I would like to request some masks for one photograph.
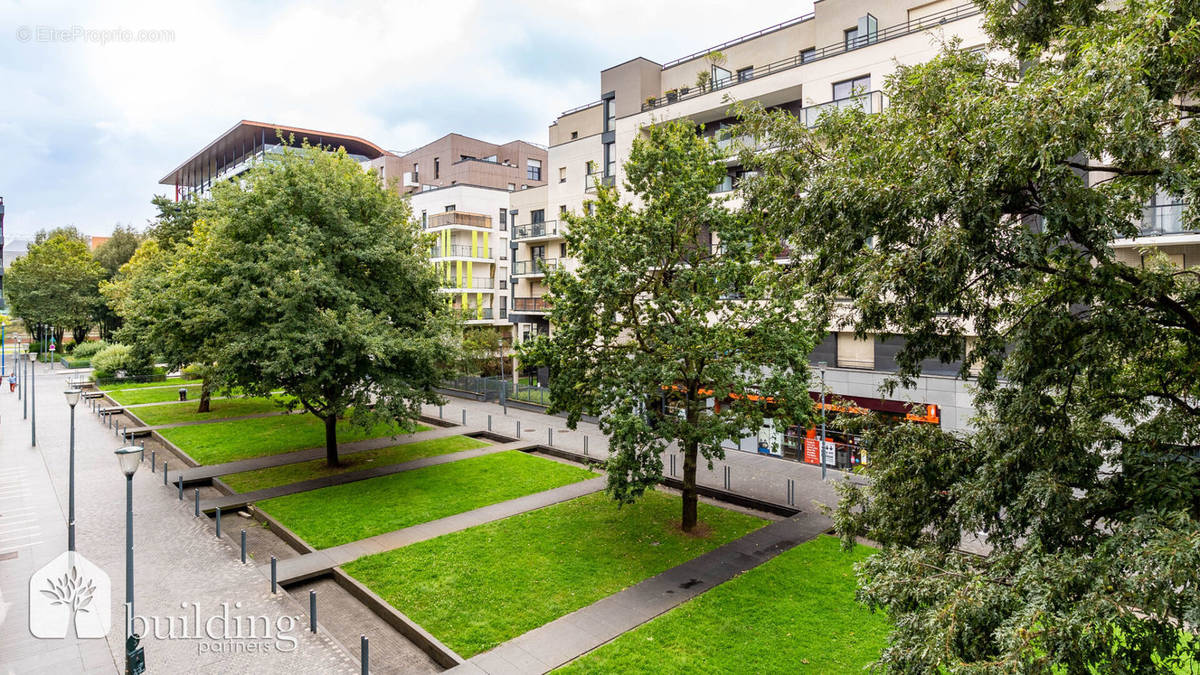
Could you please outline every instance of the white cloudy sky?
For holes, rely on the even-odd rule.
[[[89,234],[106,234],[118,222],[143,227],[151,213],[150,196],[169,190],[156,182],[191,154],[242,118],[357,135],[393,150],[411,149],[452,131],[498,142],[519,138],[545,143],[547,126],[562,110],[599,98],[599,70],[640,55],[662,62],[811,11],[810,0],[755,0],[751,2],[636,0],[577,2],[475,0],[330,2],[75,2],[0,0],[0,196],[5,197],[7,237],[25,236],[44,228],[70,224]],[[99,43],[101,30],[171,30],[173,40]],[[76,27],[95,32],[75,38]],[[64,30],[65,36],[49,36],[47,29]]]

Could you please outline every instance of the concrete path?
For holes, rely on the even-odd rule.
[[[340,473],[248,492],[201,500],[200,507],[202,512],[209,513],[220,507],[225,512],[254,503],[277,497],[355,482],[483,456],[513,450],[520,451],[534,448],[537,444],[527,441],[517,441],[456,452],[426,457],[405,462]]]
[[[104,640],[37,639],[28,631],[29,575],[66,549],[69,411],[63,396],[65,370],[36,365],[38,447],[30,447],[29,421],[22,421],[17,395],[0,392],[0,471],[14,471],[0,488],[0,518],[6,518],[0,545],[0,673],[116,673],[124,660],[125,531],[125,482],[112,451],[121,443],[80,405],[76,410],[76,492],[77,550],[110,577],[112,627]],[[215,539],[206,519],[193,518],[191,504],[178,502],[174,490],[161,486],[161,477],[148,471],[148,460],[132,479],[135,538],[135,611],[138,616],[159,619],[161,638],[151,633],[142,641],[149,672],[252,672],[256,673],[359,672],[359,664],[323,629],[312,635],[296,617],[304,614],[302,606],[285,593],[270,595],[269,585],[254,565],[240,565],[237,550],[228,539]],[[165,630],[167,619],[197,615],[202,623],[223,613],[225,602],[231,619],[262,617],[286,640],[172,639]]]
[[[322,446],[290,452],[256,457],[213,465],[206,465],[178,470],[169,474],[169,481],[175,483],[182,473],[185,486],[195,483],[204,482],[219,476],[326,458],[326,448]],[[347,455],[360,452],[459,435],[468,435],[481,431],[476,429],[464,429],[456,427],[438,428],[397,437],[384,437],[344,443],[339,443],[339,455]]]
[[[553,621],[473,658],[448,672],[454,673],[498,675],[544,673],[561,666],[633,629],[649,620],[818,535],[830,526],[829,521],[822,516],[806,513],[776,522],[644,581]]]
[[[324,573],[333,568],[350,562],[361,557],[396,549],[440,536],[545,507],[603,490],[606,482],[606,478],[594,478],[487,506],[428,522],[277,562],[277,578],[281,584],[304,580]],[[260,569],[269,576],[270,564]]]

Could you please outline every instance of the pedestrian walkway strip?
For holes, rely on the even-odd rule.
[[[217,508],[228,511],[272,498],[354,482],[483,456],[511,450],[526,451],[536,447],[536,443],[516,441],[508,443],[421,458],[405,462],[346,472],[248,492],[208,499],[200,501],[200,510],[208,514]]]
[[[185,485],[205,482],[220,476],[280,466],[325,458],[327,450],[324,446],[320,446],[291,452],[257,457],[217,464],[199,466],[173,471],[168,475],[170,483],[176,484],[181,474]],[[338,445],[339,455],[345,455],[458,435],[470,436],[482,433],[481,429],[466,429],[458,427],[434,428],[433,429],[397,437],[383,437],[343,443]]]
[[[513,673],[546,673],[575,659],[694,597],[727,581],[822,533],[831,525],[826,517],[806,512],[771,524],[630,587],[544,625],[486,652],[447,672],[463,675],[494,675]]]
[[[577,498],[603,490],[606,482],[606,478],[594,478],[480,508],[341,545],[304,554],[295,558],[277,561],[276,576],[279,584],[289,584],[325,574],[334,568],[362,557],[392,550],[437,537]],[[266,576],[271,574],[270,564],[260,568]]]

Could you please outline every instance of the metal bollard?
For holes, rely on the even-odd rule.
[[[728,465],[724,467],[724,486],[726,490],[730,490],[730,468]]]
[[[271,556],[271,590],[272,594],[277,593],[277,560],[275,556]]]
[[[676,474],[676,455],[672,453],[669,457],[669,466],[670,476],[674,477]]]
[[[310,590],[310,632],[315,633],[317,632],[317,607],[316,594],[315,590]]]
[[[583,453],[586,457],[588,454],[588,441],[589,437],[585,435],[583,438]]]
[[[151,457],[152,460],[151,465],[152,474],[156,471],[156,451],[152,450]]]
[[[200,499],[199,490],[197,487],[194,491],[194,516],[199,518],[200,514]]]
[[[439,405],[438,407],[439,413],[439,419],[443,419],[443,406]]]
[[[177,477],[178,487],[178,497],[179,501],[183,501],[183,485],[182,476],[181,474]]]
[[[521,438],[521,424],[520,420],[516,420],[516,436],[518,440]]]
[[[219,506],[217,506],[215,513],[216,537],[219,538],[221,537],[221,510]]]
[[[547,429],[548,440],[547,445],[552,447],[553,443],[553,431],[552,427]]]
[[[487,427],[488,431],[492,431],[492,415],[488,413],[487,420]]]
[[[787,493],[786,497],[788,506],[794,506],[795,491],[794,493],[795,485],[794,480],[788,477],[787,482]]]
[[[165,487],[168,483],[168,479],[167,475],[168,469],[168,463],[164,459],[162,477],[163,475],[163,484]]]
[[[361,675],[368,675],[369,671],[368,665],[369,659],[369,646],[368,639],[365,635],[361,635]]]
[[[242,564],[246,563],[247,552],[246,541],[246,530],[242,528],[240,537],[241,543],[240,552],[240,556]]]
[[[466,409],[462,409],[462,426],[466,426],[466,421],[467,413]]]

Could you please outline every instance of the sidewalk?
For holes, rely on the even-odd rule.
[[[69,409],[64,400],[65,377],[76,372],[37,365],[38,448],[29,447],[29,422],[22,422],[17,395],[0,392],[0,468],[18,480],[0,483],[0,517],[10,515],[29,537],[13,540],[0,533],[0,672],[118,672],[124,658],[125,530],[125,482],[112,452],[121,442],[80,404],[76,411],[76,514],[78,551],[105,571],[111,579],[112,628],[105,640],[40,640],[28,633],[28,574],[66,549],[67,482]],[[253,564],[242,565],[230,541],[213,537],[206,520],[192,517],[192,503],[177,501],[176,491],[161,485],[161,476],[149,472],[148,459],[134,477],[135,574],[135,614],[160,618],[162,638],[149,635],[142,642],[149,672],[253,672],[257,673],[358,672],[358,664],[324,631],[308,633],[302,606],[286,594],[271,595],[269,585]],[[220,634],[222,603],[227,603],[230,622],[257,618],[260,632],[264,621],[285,640],[223,640],[167,638],[166,619],[198,616],[201,624],[216,616],[215,631]],[[16,559],[2,559],[10,551],[17,553]]]

